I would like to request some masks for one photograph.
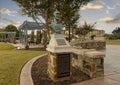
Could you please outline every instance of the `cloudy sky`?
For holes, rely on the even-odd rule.
[[[91,24],[94,24],[96,21],[95,27],[96,29],[105,30],[106,33],[111,33],[113,29],[116,29],[114,28],[120,26],[120,0],[94,0],[94,1],[89,3],[85,6],[80,9],[81,11],[80,10],[80,15],[81,17],[79,21],[79,25],[81,25],[86,21]],[[6,25],[11,24],[12,24],[18,27],[18,26],[26,20],[31,21],[32,21],[32,18],[27,17],[20,14],[19,13],[20,8],[19,8],[17,4],[11,0],[0,0],[0,28],[4,28]]]

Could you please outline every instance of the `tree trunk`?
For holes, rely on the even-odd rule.
[[[71,41],[70,30],[70,25],[68,26],[69,34],[69,43]]]
[[[74,29],[76,28],[72,27],[72,32],[71,30],[72,34],[72,39],[74,36]]]
[[[49,26],[48,19],[46,20],[46,24],[47,34],[47,38],[49,41],[50,37],[50,31]]]
[[[46,12],[46,17],[45,22],[46,20],[46,25],[45,25],[47,30],[44,32],[44,46],[46,49],[47,42],[50,38],[50,34],[49,25],[49,19],[48,18],[49,14],[47,10]]]

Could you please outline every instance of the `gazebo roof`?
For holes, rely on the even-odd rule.
[[[26,30],[40,30],[45,28],[45,27],[44,23],[39,23],[39,25],[35,22],[24,21],[22,25],[20,25],[18,29],[21,30],[19,29]]]

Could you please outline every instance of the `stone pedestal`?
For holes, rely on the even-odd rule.
[[[48,57],[48,74],[51,79],[55,82],[57,81],[61,81],[67,79],[69,79],[71,76],[71,62],[72,48],[69,44],[65,39],[62,34],[52,34],[51,37],[51,39],[48,46],[47,45]]]

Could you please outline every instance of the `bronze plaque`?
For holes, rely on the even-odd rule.
[[[59,78],[66,77],[70,76],[70,54],[58,54],[57,57],[57,77]]]
[[[63,39],[56,39],[58,45],[66,45],[65,40]]]

